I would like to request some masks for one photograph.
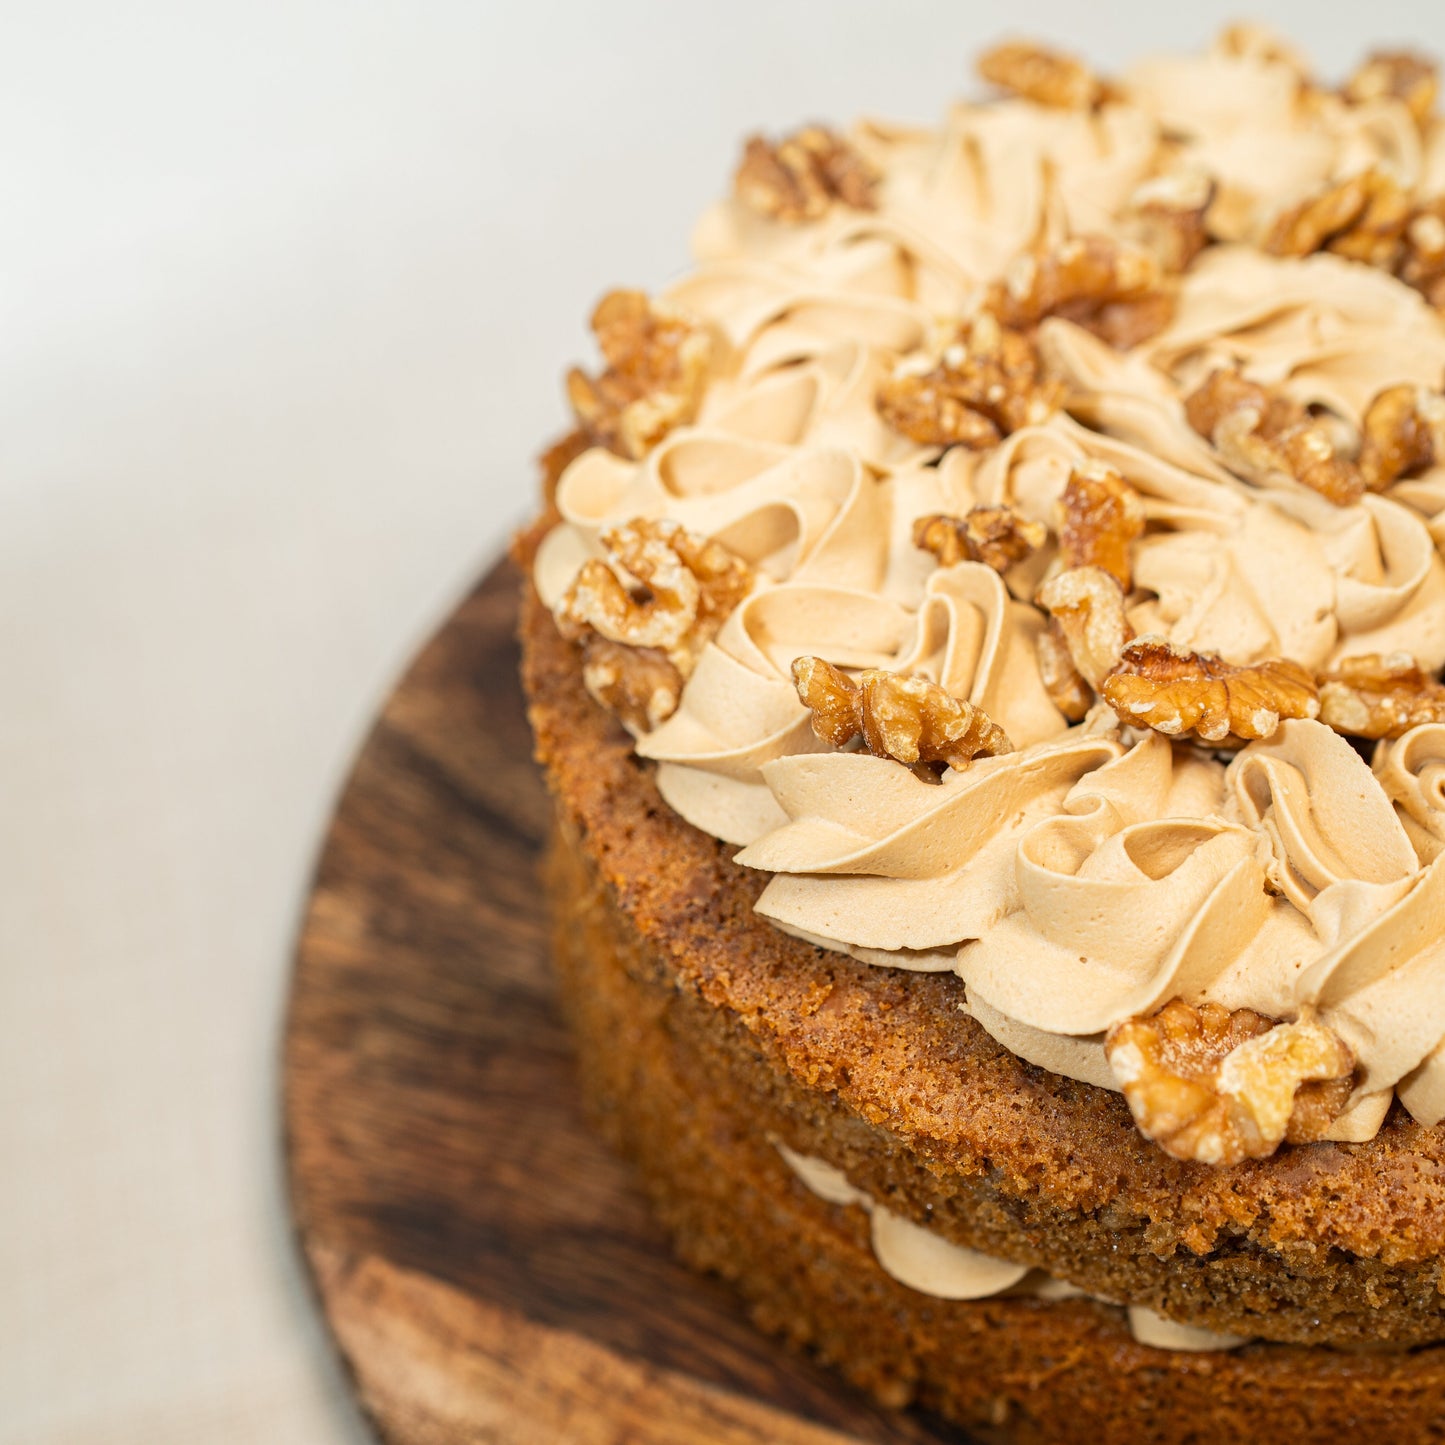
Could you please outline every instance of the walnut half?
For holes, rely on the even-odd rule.
[[[1220,745],[1230,739],[1246,741],[1271,737],[1283,718],[1316,718],[1321,704],[1312,676],[1300,663],[1285,659],[1269,659],[1247,666],[1231,665],[1216,655],[1177,649],[1162,637],[1149,635],[1124,645],[1118,665],[1102,683],[1102,695],[1123,721],[1152,728],[1173,738],[1193,733],[1203,742]]]
[[[583,646],[585,682],[594,698],[642,731],[657,725],[676,709],[683,683],[691,673],[702,650],[753,585],[752,568],[718,543],[692,534],[673,521],[639,519],[605,530],[599,539],[608,556],[586,561],[554,610],[561,635]]]
[[[1140,1131],[1175,1158],[1223,1166],[1272,1154],[1282,1142],[1302,1143],[1320,1138],[1345,1105],[1351,1093],[1354,1059],[1347,1045],[1308,1012],[1293,1022],[1279,1023],[1246,1009],[1230,1011],[1212,1002],[1195,1007],[1176,999],[1151,1017],[1132,1018],[1110,1028],[1105,1040],[1105,1053]]]
[[[633,290],[615,290],[603,298],[590,319],[607,367],[594,378],[574,367],[565,380],[569,401],[589,441],[633,460],[642,459],[670,429],[694,420],[705,388],[714,353],[713,336],[696,321]]]
[[[963,561],[980,562],[1003,574],[1047,543],[1048,531],[1043,524],[1026,518],[1007,505],[981,505],[974,506],[963,518],[939,513],[916,518],[913,528],[913,544],[934,554],[941,566],[948,567]]]
[[[1218,368],[1184,400],[1185,414],[1194,430],[1211,442],[1230,469],[1256,483],[1273,473],[1286,475],[1315,491],[1337,506],[1352,505],[1363,495],[1365,483],[1358,466],[1338,452],[1335,439],[1328,427],[1290,398],[1271,391],[1234,371]]]
[[[1150,337],[1167,325],[1174,312],[1174,296],[1165,286],[1159,258],[1141,246],[1102,235],[1083,235],[1068,238],[1054,247],[1025,251],[1012,260],[1001,280],[990,285],[986,305],[1005,326],[1028,329],[1050,316],[1060,316],[1084,327],[1118,349],[1126,349]]]
[[[874,192],[879,176],[854,147],[835,132],[820,125],[809,125],[775,143],[755,135],[748,139],[735,178],[735,191],[739,200],[761,215],[793,225],[821,218],[835,200],[864,212],[875,208]]]
[[[1106,678],[1119,664],[1124,647],[1135,635],[1126,615],[1124,594],[1116,576],[1096,566],[1079,566],[1058,573],[1041,585],[1035,601],[1051,615],[1051,631],[1056,629],[1080,677],[1097,692]],[[1061,661],[1050,645],[1040,646],[1041,671],[1050,695],[1067,717],[1071,713],[1065,702],[1077,694],[1077,685],[1062,671]],[[1050,669],[1057,673],[1051,686]]]
[[[1133,582],[1129,546],[1145,531],[1145,511],[1139,496],[1117,471],[1098,461],[1086,461],[1073,468],[1060,499],[1060,559],[1067,568],[1098,567],[1112,575],[1126,593]]]
[[[1362,442],[1359,465],[1366,484],[1371,490],[1382,491],[1401,478],[1419,473],[1445,460],[1445,394],[1407,383],[1386,388],[1373,399],[1362,420]]]
[[[1045,107],[1063,109],[1088,109],[1104,99],[1105,88],[1084,63],[1068,55],[1032,42],[1004,42],[984,53],[976,64],[982,78],[1004,90]]]
[[[880,386],[876,398],[876,408],[887,425],[921,445],[986,449],[1016,430],[1045,421],[1062,400],[1062,387],[1045,376],[1041,359],[1032,340],[1018,331],[1002,327],[990,312],[981,312],[937,358],[907,357]]]
[[[1372,739],[1395,738],[1424,723],[1445,722],[1445,685],[1422,670],[1410,653],[1401,652],[1387,655],[1367,654],[1342,660],[1336,668],[1319,676],[1320,720],[1342,734]]]
[[[1353,104],[1361,104],[1384,98],[1393,98],[1403,102],[1417,123],[1423,128],[1433,112],[1438,92],[1438,75],[1436,67],[1429,59],[1415,52],[1405,51],[1372,53],[1343,86],[1344,98]]]
[[[979,755],[994,756],[1015,751],[1005,732],[978,706],[954,696],[926,678],[912,677],[877,669],[863,669],[856,684],[839,669],[819,657],[803,656],[794,661],[791,669],[800,700],[812,711],[815,735],[836,747],[844,747],[860,736],[869,753],[903,763],[924,779],[934,782],[945,767],[964,770]]]

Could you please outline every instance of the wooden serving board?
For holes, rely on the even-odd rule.
[[[517,675],[515,569],[503,563],[477,588],[421,654],[382,712],[348,783],[325,843],[299,945],[284,1048],[285,1128],[294,1220],[323,1311],[379,1435],[392,1445],[755,1445],[958,1444],[962,1434],[917,1415],[891,1415],[755,1332],[727,1289],[678,1265],[627,1171],[584,1125],[564,1029],[554,1004],[538,866],[550,808],[534,763]]]

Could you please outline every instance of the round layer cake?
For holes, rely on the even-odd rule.
[[[1363,1423],[1381,1440],[1445,1439],[1445,863],[1445,395],[1445,129],[1434,115],[1434,70],[1413,55],[1374,56],[1340,89],[1327,88],[1275,37],[1235,28],[1204,56],[1151,62],[1114,81],[1041,47],[1000,46],[982,64],[1003,98],[955,107],[935,132],[871,123],[747,143],[733,195],[698,228],[699,269],[658,298],[614,292],[593,317],[605,368],[568,377],[579,429],[547,455],[547,511],[523,539],[525,685],[560,820],[552,870],[559,967],[594,1112],[631,1157],[686,1258],[735,1280],[762,1326],[816,1352],[887,1402],[922,1401],[966,1425],[1036,1441],[1299,1439]]]

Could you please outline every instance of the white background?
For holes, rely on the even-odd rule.
[[[374,4],[343,0],[217,5],[7,4],[0,17],[0,1445],[325,1444],[362,1438],[300,1281],[284,1221],[274,1061],[290,951],[307,877],[329,808],[370,715],[408,656],[530,508],[533,452],[563,425],[558,373],[585,349],[584,315],[610,284],[658,285],[682,265],[690,220],[725,183],[743,131],[870,111],[928,120],[968,84],[968,59],[1000,25],[1057,37],[1112,67],[1149,48],[1201,45],[1230,11],[1210,4],[785,3]],[[1438,5],[1260,5],[1336,74],[1371,41],[1408,38],[1445,52],[1445,19]]]

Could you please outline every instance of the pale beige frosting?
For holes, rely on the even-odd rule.
[[[1038,344],[1075,396],[1071,408],[981,454],[918,447],[883,424],[872,402],[880,378],[900,360],[938,346],[1022,247],[1083,230],[1114,231],[1133,191],[1159,171],[1200,165],[1224,186],[1230,234],[1251,242],[1283,203],[1370,164],[1425,186],[1445,186],[1445,139],[1437,122],[1422,142],[1400,101],[1302,100],[1297,61],[1255,34],[1242,50],[1140,65],[1098,113],[1048,111],[1021,101],[955,106],[937,131],[863,123],[852,137],[883,175],[873,213],[836,207],[815,224],[786,227],[724,202],[698,228],[700,267],[665,294],[727,341],[698,416],[635,464],[594,448],[569,466],[556,489],[562,521],[543,541],[533,573],[543,601],[555,605],[609,523],[663,516],[718,539],[756,566],[757,584],[702,655],[673,717],[636,741],[669,804],[692,824],[740,848],[738,862],[773,873],[757,910],[787,932],[881,966],[958,972],[977,1022],[1019,1056],[1074,1078],[1113,1087],[1101,1040],[1108,1026],[1179,996],[1290,1017],[1312,1004],[1358,1055],[1364,1083],[1331,1137],[1369,1139],[1395,1096],[1429,1125],[1445,1114],[1445,726],[1426,726],[1378,747],[1373,769],[1323,724],[1295,720],[1229,759],[1123,729],[1107,706],[1071,727],[1044,693],[1034,651],[1043,616],[1030,600],[1055,555],[1052,545],[1002,577],[978,563],[942,568],[910,541],[914,518],[999,502],[1051,527],[1071,468],[1092,458],[1117,468],[1141,496],[1150,528],[1133,546],[1132,626],[1239,663],[1280,655],[1319,670],[1359,653],[1408,651],[1430,670],[1445,666],[1445,466],[1340,509],[1284,475],[1239,479],[1186,423],[1180,398],[1221,360],[1355,427],[1372,396],[1400,380],[1438,387],[1445,376],[1445,321],[1412,290],[1384,273],[1329,255],[1282,261],[1243,243],[1212,246],[1182,279],[1176,319],[1156,338],[1123,354],[1061,318],[1044,322]],[[924,674],[984,708],[1018,747],[929,786],[893,762],[820,744],[790,681],[794,657]]]
[[[1074,1285],[1027,1266],[1013,1264],[948,1241],[940,1235],[884,1208],[864,1191],[855,1187],[841,1170],[819,1158],[799,1153],[777,1142],[778,1153],[800,1181],[817,1197],[835,1205],[859,1207],[869,1214],[871,1244],[879,1266],[903,1286],[943,1300],[976,1300],[1008,1293],[1053,1301],[1075,1298],[1098,1298]],[[1124,1312],[1131,1331],[1139,1343],[1167,1350],[1208,1351],[1228,1350],[1248,1342],[1248,1337],[1213,1331],[1170,1320],[1145,1306],[1128,1306]]]

